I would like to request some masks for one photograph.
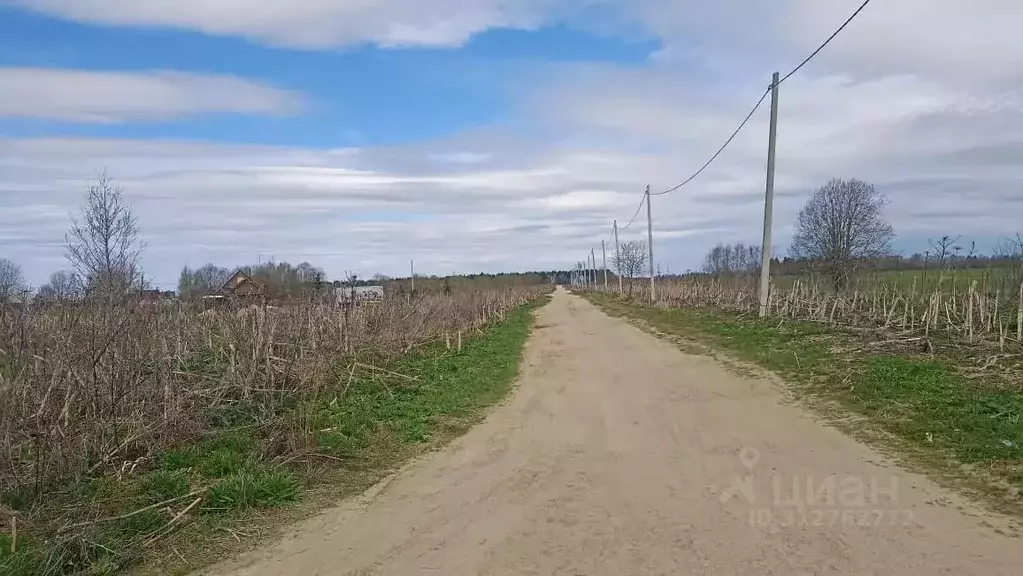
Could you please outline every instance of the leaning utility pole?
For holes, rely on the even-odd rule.
[[[770,272],[774,187],[778,112],[779,72],[773,75],[771,87],[771,107],[767,172],[762,247],[762,262],[759,293],[759,317],[766,317],[769,312]]]
[[[651,303],[656,303],[655,279],[654,272],[654,259],[653,250],[652,227],[652,217],[650,187],[648,184],[645,191],[648,217],[648,247],[649,269],[650,277]]]
[[[621,267],[621,263],[619,243],[618,233],[617,220],[614,220],[614,232],[616,255],[615,260],[619,286],[619,294],[621,295],[624,293],[623,288],[623,281]]]
[[[597,283],[597,278],[595,260],[595,251],[591,247],[591,252],[590,256],[591,262],[591,267],[593,283],[593,287],[595,288]]]
[[[604,284],[604,289],[606,293],[608,286],[608,272],[606,258],[606,253],[605,240],[602,239],[601,243],[602,249],[603,270]]]

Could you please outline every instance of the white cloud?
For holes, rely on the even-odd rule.
[[[467,152],[463,151],[461,152],[445,153],[431,154],[430,158],[439,162],[465,164],[475,164],[484,162],[492,158],[492,154],[487,153]]]
[[[386,46],[460,46],[473,35],[491,28],[534,28],[542,23],[556,4],[566,4],[549,0],[341,0],[263,0],[255,3],[228,0],[0,0],[0,4],[6,3],[77,21],[107,25],[162,26],[195,30],[212,35],[240,36],[263,43],[290,47],[319,49],[368,42]]]
[[[1015,0],[874,0],[806,71],[810,74],[839,68],[858,73],[915,73],[946,78],[992,79],[1003,73],[1019,74],[1018,62],[1023,56],[1023,42],[1019,41],[1017,22],[1023,20],[1023,5]],[[819,44],[861,5],[863,0],[801,0],[705,2],[701,0],[631,0],[629,10],[666,44],[662,55],[669,60],[683,60],[724,75],[755,75],[766,84],[772,71],[790,69]]]
[[[255,260],[258,254],[291,260],[312,259],[339,277],[345,269],[399,274],[410,256],[427,272],[500,270],[525,266],[558,267],[566,249],[580,246],[580,232],[598,229],[592,220],[620,207],[605,193],[581,189],[579,172],[553,156],[548,163],[510,163],[488,168],[460,165],[444,171],[421,172],[408,169],[419,154],[405,150],[322,150],[154,141],[51,139],[7,140],[0,140],[0,204],[6,234],[0,238],[0,253],[16,255],[36,282],[43,280],[59,255],[68,215],[80,203],[85,185],[99,167],[107,167],[136,211],[148,245],[145,265],[149,274],[163,284],[172,283],[180,266],[212,260],[227,265]]]
[[[1023,43],[1019,40],[1018,23],[1023,20],[1023,4],[1013,0],[892,0],[870,4],[849,28],[849,33],[839,37],[829,49],[828,57],[833,65],[849,66],[866,71],[896,73],[907,72],[953,80],[957,77],[972,83],[980,79],[997,82],[999,76],[1008,73],[1015,80],[1019,79],[1019,62],[1023,57]],[[782,3],[788,46],[811,45],[823,39],[822,32],[842,22],[861,0],[822,2],[814,0],[788,0]]]
[[[107,72],[61,69],[23,68],[0,68],[0,117],[20,117],[79,122],[104,123],[171,119],[210,113],[233,113],[259,115],[277,115],[294,113],[301,109],[303,102],[298,94],[230,76],[209,75],[164,71],[140,72]]]
[[[401,274],[412,256],[426,273],[535,268],[569,267],[608,236],[613,218],[623,224],[633,213],[644,185],[663,190],[698,168],[732,130],[766,86],[770,72],[798,62],[858,5],[858,0],[707,3],[695,1],[638,0],[625,7],[665,41],[664,51],[643,65],[558,65],[514,83],[521,108],[513,122],[439,141],[384,148],[325,150],[180,142],[58,139],[0,141],[0,252],[15,255],[38,280],[59,256],[66,211],[78,204],[85,180],[104,166],[120,181],[139,213],[150,246],[146,264],[161,282],[173,282],[179,266],[211,260],[227,265],[274,254],[280,259],[310,258],[338,276],[344,269]],[[893,0],[873,4],[824,53],[781,88],[775,238],[783,253],[798,211],[812,189],[832,177],[857,177],[874,183],[892,200],[887,212],[899,235],[914,241],[953,232],[981,240],[1019,231],[1023,170],[1023,73],[1013,63],[1023,56],[1023,44],[1008,24],[1021,8],[1003,0],[979,0],[966,9],[956,0]],[[698,266],[705,250],[719,241],[760,241],[767,131],[765,106],[715,164],[682,191],[653,199],[657,259],[673,271]],[[188,27],[293,45],[314,46],[363,41],[393,42],[389,26],[370,25],[350,33],[325,22],[343,5],[307,3],[278,23],[253,17],[228,23],[215,2],[198,25],[185,5],[177,23],[161,21],[161,3],[132,4],[117,18]],[[398,4],[385,2],[354,10],[376,22],[409,22],[433,13],[385,14]],[[51,0],[50,12],[105,7],[97,0],[63,5]],[[314,12],[325,21],[309,35],[294,23]],[[645,210],[621,239],[645,239]],[[455,44],[479,24],[442,35]],[[103,9],[80,18],[111,22]],[[471,13],[489,4],[483,2],[465,7]]]

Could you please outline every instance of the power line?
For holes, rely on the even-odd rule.
[[[653,195],[663,195],[678,190],[700,175],[707,167],[709,167],[734,139],[745,126],[762,104],[770,92],[770,87],[760,97],[760,98],[754,106],[736,129],[731,135],[717,151],[702,167],[689,177],[677,185],[661,192],[650,194]]]
[[[797,66],[783,77],[778,83],[779,85],[784,82],[814,58],[818,54],[840,33],[867,7],[871,0],[865,0],[855,12],[837,29],[812,53]]]
[[[709,165],[715,161],[745,126],[764,101],[771,90],[770,85],[761,96],[750,112],[726,141],[704,165],[692,175],[677,185],[661,192],[650,194],[653,195],[663,195],[678,190],[700,175]],[[779,85],[801,69],[815,57],[862,12],[872,0],[865,0],[853,14],[847,19],[815,50],[798,65],[778,81]]]
[[[628,223],[624,226],[619,228],[620,231],[628,228],[636,219],[639,214],[641,209],[646,201],[646,194],[644,193],[638,206],[634,214]]]

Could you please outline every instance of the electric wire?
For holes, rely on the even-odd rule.
[[[772,83],[761,95],[756,103],[738,126],[712,156],[693,174],[678,184],[660,192],[653,193],[648,191],[644,193],[638,206],[632,217],[626,225],[619,228],[619,231],[628,229],[636,220],[644,204],[650,196],[660,196],[676,191],[691,182],[706,170],[724,151],[745,127],[775,87],[779,86],[804,67],[819,54],[870,4],[872,0],[864,0],[860,6],[829,36],[818,47],[778,81],[776,85]]]
[[[651,195],[664,195],[675,191],[686,185],[697,177],[716,160],[746,125],[765,100],[767,96],[771,91],[773,84],[762,94],[757,102],[738,127],[717,151],[700,169],[677,185],[673,187],[657,193],[651,193]],[[819,46],[814,51],[777,82],[779,86],[806,65],[822,51],[836,37],[869,5],[872,0],[866,0]]]
[[[837,29],[812,53],[797,66],[783,77],[778,83],[779,85],[784,82],[808,63],[815,57],[864,10],[869,5],[872,0],[865,0],[853,14]]]
[[[619,230],[624,230],[628,228],[633,223],[634,223],[640,212],[646,200],[646,193],[644,193],[638,206],[634,214],[628,223],[624,226],[619,228]]]
[[[689,177],[677,185],[673,187],[657,193],[650,194],[656,196],[667,194],[675,191],[681,188],[696,178],[708,167],[715,161],[746,125],[765,100],[767,96],[770,92],[770,88],[768,88],[736,129],[731,135],[717,151],[702,167]]]

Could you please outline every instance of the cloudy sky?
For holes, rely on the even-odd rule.
[[[569,268],[610,234],[612,219],[629,220],[645,185],[664,190],[697,169],[730,133],[768,85],[772,71],[788,71],[856,9],[859,0],[264,0],[0,0],[0,255],[17,261],[35,285],[63,266],[63,235],[89,181],[105,169],[123,189],[144,231],[147,276],[172,289],[181,267],[210,261],[227,266],[269,259],[313,262],[339,278],[344,272],[402,274],[413,257],[423,273]],[[1023,4],[1017,0],[876,0],[823,53],[781,88],[775,240],[784,253],[797,212],[811,190],[832,177],[857,177],[874,183],[890,200],[888,211],[904,251],[924,250],[929,237],[959,233],[987,248],[1000,236],[1023,231],[1023,39],[1018,33]],[[719,241],[759,241],[769,111],[765,105],[715,165],[681,191],[653,199],[656,256],[663,268],[675,271],[698,267],[707,249]],[[642,220],[623,233],[624,239],[646,237]]]

